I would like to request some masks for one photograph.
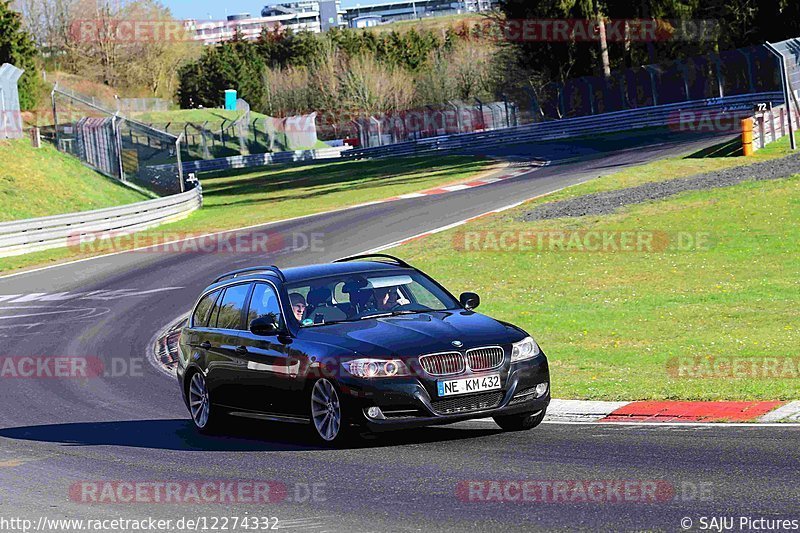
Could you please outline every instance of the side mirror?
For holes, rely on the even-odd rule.
[[[271,336],[276,335],[281,332],[281,327],[277,321],[276,317],[272,314],[267,316],[258,318],[250,322],[249,328],[251,333],[260,336]]]
[[[480,304],[480,298],[478,294],[470,292],[466,292],[461,295],[459,299],[461,304],[465,309],[470,310],[476,309]]]

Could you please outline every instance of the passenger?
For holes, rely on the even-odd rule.
[[[397,287],[385,287],[375,289],[375,301],[377,310],[388,311],[393,309],[398,306],[398,302],[399,296]]]
[[[307,305],[306,300],[301,294],[297,293],[291,293],[289,296],[292,309],[294,315],[298,321],[302,322],[304,317]]]

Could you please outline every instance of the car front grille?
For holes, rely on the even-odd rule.
[[[458,352],[442,353],[422,356],[419,358],[422,368],[429,374],[435,376],[445,376],[458,374],[464,372],[466,368],[464,356]]]
[[[431,404],[435,412],[441,414],[454,414],[494,408],[498,406],[502,400],[503,396],[503,391],[494,391],[492,392],[468,396],[460,396],[431,401]]]
[[[472,371],[481,371],[494,369],[502,365],[504,360],[504,352],[502,348],[498,347],[483,348],[471,349],[466,352],[467,363]]]

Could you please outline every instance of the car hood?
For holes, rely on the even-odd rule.
[[[492,345],[506,345],[524,338],[525,334],[522,330],[477,313],[468,311],[444,311],[371,319],[302,329],[299,336],[302,340],[332,345],[369,357],[394,356],[405,357],[454,350],[453,341],[461,341],[464,349]]]

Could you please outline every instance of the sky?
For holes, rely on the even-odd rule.
[[[269,3],[278,3],[265,0],[161,0],[163,4],[170,8],[175,17],[181,19],[204,19],[223,20],[227,15],[245,12],[255,16],[260,16],[261,9]],[[377,3],[381,3],[382,0],[342,0],[342,7],[351,7],[357,4],[366,5]]]

